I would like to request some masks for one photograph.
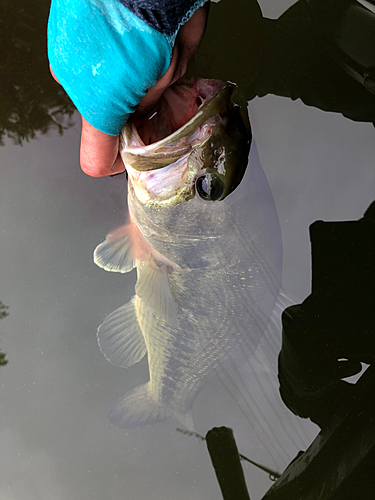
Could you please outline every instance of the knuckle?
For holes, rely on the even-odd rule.
[[[82,171],[87,175],[91,177],[102,177],[108,175],[108,174],[107,170],[101,167],[96,165],[92,165],[92,164],[84,160],[81,160],[80,164],[81,168]]]

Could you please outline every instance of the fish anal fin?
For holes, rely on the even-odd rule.
[[[114,365],[124,367],[128,367],[140,361],[146,353],[146,344],[135,313],[134,300],[134,296],[130,302],[119,308],[107,316],[105,320],[98,329],[97,333],[98,343],[101,351],[106,358]]]
[[[146,306],[153,310],[156,315],[167,323],[171,327],[177,327],[177,309],[170,287],[168,276],[168,266],[150,259],[142,269],[139,274],[135,289],[136,293],[142,300]]]
[[[190,410],[185,413],[180,413],[167,408],[153,399],[150,393],[150,381],[137,387],[128,393],[113,406],[110,410],[108,417],[112,424],[116,425],[121,428],[133,429],[139,427],[140,428],[158,423],[170,418],[174,418],[190,431],[194,431],[192,415]]]
[[[127,394],[114,405],[109,412],[108,417],[112,424],[116,425],[121,428],[125,428],[130,429],[140,427],[140,428],[160,422],[169,417],[167,410],[160,404],[153,400],[149,393],[149,382],[137,387]]]

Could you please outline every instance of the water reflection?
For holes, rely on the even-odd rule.
[[[373,432],[374,404],[373,397],[374,375],[372,366],[363,374],[364,366],[373,364],[375,351],[374,330],[375,269],[374,264],[375,242],[375,201],[359,221],[326,222],[318,221],[310,226],[310,235],[312,250],[312,292],[301,304],[288,307],[283,314],[283,338],[279,361],[279,375],[281,395],[285,403],[294,413],[318,423],[322,430],[320,435],[308,450],[287,469],[280,480],[265,497],[270,500],[285,498],[295,498],[295,491],[299,491],[298,498],[321,498],[320,492],[324,490],[328,498],[373,498],[373,482],[370,476],[373,465],[373,452],[375,444]],[[317,469],[324,472],[317,475]]]
[[[9,350],[11,362],[2,372],[5,437],[3,452],[3,484],[15,498],[38,497],[45,495],[122,498],[125,490],[134,498],[148,498],[156,495],[174,498],[216,498],[205,454],[189,443],[193,440],[173,434],[173,424],[141,431],[143,435],[119,431],[103,422],[103,409],[118,397],[113,387],[120,386],[132,370],[113,370],[97,361],[93,331],[119,290],[90,268],[87,257],[90,249],[107,229],[97,226],[112,215],[111,189],[105,180],[92,182],[73,174],[79,167],[68,154],[73,136],[68,135],[59,142],[55,136],[36,142],[25,149],[6,147],[10,154],[3,163],[1,203],[9,210],[3,211],[4,239],[2,250],[4,282],[15,281],[8,304],[20,301],[19,313],[9,329],[13,350]],[[220,33],[211,48],[217,58],[216,69],[230,68],[222,78],[243,83],[245,97],[273,93],[301,99],[307,104],[341,113],[353,119],[373,121],[373,98],[364,87],[350,78],[336,62],[312,23],[299,24],[297,6],[277,21],[263,19],[252,21],[239,8],[222,19],[214,18],[217,5],[212,5],[212,18]],[[292,200],[290,210],[280,209],[282,224],[287,233],[293,267],[285,276],[302,288],[299,262],[308,257],[294,237],[297,232],[295,213],[300,210],[307,224],[318,218],[349,218],[341,213],[362,211],[371,190],[373,149],[365,127],[296,107],[295,123],[283,123],[279,130],[288,129],[295,140],[291,155],[297,164],[301,156],[307,160],[298,165],[299,183],[293,183],[293,165],[283,157],[287,147],[277,142],[279,135],[269,127],[256,130],[258,145],[263,143],[261,160],[283,197]],[[33,130],[46,130],[43,123],[55,124],[48,116],[44,91],[38,89],[45,83],[62,92],[49,76],[44,50],[44,26],[28,37],[19,25],[28,7],[8,3],[6,8],[12,14],[0,20],[9,26],[18,26],[18,30],[3,32],[11,39],[26,37],[25,64],[14,67],[11,57],[15,50],[2,50],[2,87],[24,81],[23,66],[29,74],[36,68],[32,81],[24,84],[25,91],[18,96],[16,87],[7,89],[7,96],[2,103],[8,117],[3,128],[13,134],[17,143],[33,136]],[[274,239],[277,233],[271,198],[261,168],[247,171],[243,183],[232,196],[242,194],[240,221],[250,225],[249,214],[260,218],[254,225],[268,228],[269,248],[279,248]],[[250,436],[254,428],[261,438],[265,427],[272,428],[275,421],[260,418],[258,424],[254,418],[238,441],[245,454],[265,464],[278,465],[264,458],[261,448]],[[265,98],[257,108],[265,119],[277,121],[279,109],[270,111],[269,105],[293,106],[291,102]],[[323,404],[309,404],[306,413],[323,425],[328,421]],[[264,489],[261,472],[248,487],[253,497],[253,488]],[[206,411],[215,414],[216,405],[202,409],[196,408],[198,423]],[[304,120],[312,123],[309,136],[297,129]],[[232,17],[238,22],[233,40],[228,34]],[[274,168],[265,153],[268,149],[278,158]],[[307,168],[315,171],[320,181],[312,184]],[[324,135],[328,142],[319,145],[319,161],[315,161],[318,141]],[[303,410],[294,397],[288,404],[298,412]],[[296,448],[284,446],[285,453],[289,461]],[[134,386],[143,381],[137,374],[127,383]],[[273,437],[264,441],[270,450],[276,443]],[[246,55],[250,40],[256,57]],[[40,107],[44,118],[40,120],[32,110]],[[53,186],[45,182],[47,171],[49,179],[56,175]],[[220,77],[218,73],[211,75],[204,69],[196,74]],[[340,392],[326,406],[331,410]],[[348,447],[348,454],[354,457],[357,451]],[[50,147],[51,156],[39,155]],[[47,19],[46,6],[39,19]],[[352,162],[355,174],[347,173]],[[25,286],[24,275],[33,287]],[[217,399],[214,386],[211,401]],[[67,178],[62,185],[59,174]],[[296,383],[296,390],[301,391],[301,383]],[[333,133],[337,140],[330,146]],[[345,311],[352,311],[355,301]],[[228,424],[227,419],[214,424]],[[355,499],[359,490],[350,493]]]
[[[20,1],[3,3],[1,12],[0,27],[1,36],[0,41],[1,52],[0,71],[0,104],[1,108],[0,119],[0,146],[5,137],[9,137],[17,145],[35,138],[37,133],[45,134],[50,130],[57,130],[61,134],[74,123],[70,120],[75,108],[61,87],[54,82],[50,75],[46,58],[46,47],[45,34],[49,5],[49,1],[39,1],[35,4]]]
[[[373,362],[375,349],[373,307],[375,292],[373,282],[375,274],[374,264],[375,240],[374,212],[375,204],[372,204],[360,221],[336,222],[316,222],[310,226],[310,235],[312,248],[312,293],[299,305],[295,305],[286,309],[283,315],[283,345],[280,356],[280,378],[282,395],[286,404],[301,416],[311,418],[322,428],[326,427],[334,415],[340,413],[340,406],[345,405],[355,396],[356,391],[355,386],[343,380],[361,372],[363,363],[369,364]],[[315,362],[319,356],[319,365]]]
[[[235,10],[230,0],[222,0],[217,4],[212,4],[207,32],[191,68],[191,74],[234,81],[240,86],[241,95],[237,98],[244,101],[270,94],[301,100],[307,105],[316,107],[326,111],[337,112],[354,121],[375,122],[375,98],[369,75],[374,67],[373,44],[375,25],[375,15],[354,1],[341,2],[303,1],[298,1],[277,19],[264,18],[257,1],[238,0]],[[358,9],[366,22],[358,15]],[[353,5],[356,12],[350,12]]]

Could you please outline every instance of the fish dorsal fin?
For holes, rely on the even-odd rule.
[[[164,320],[170,327],[177,327],[177,308],[171,292],[168,276],[168,266],[152,259],[143,266],[139,274],[135,289],[136,293],[142,300],[145,305],[152,309],[156,316]]]
[[[106,358],[114,365],[124,367],[128,367],[140,361],[146,353],[146,344],[135,313],[135,304],[134,306],[135,296],[131,301],[117,309],[106,317],[106,319],[98,329],[97,333],[98,343],[101,351]]]
[[[97,246],[94,252],[94,263],[107,271],[125,273],[130,272],[135,266],[135,260],[131,254],[132,240],[132,225],[130,224],[121,227],[111,233],[108,234],[105,240]]]

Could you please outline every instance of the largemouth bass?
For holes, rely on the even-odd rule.
[[[191,429],[193,425],[191,411],[194,400],[212,373],[226,370],[251,358],[268,324],[279,291],[281,278],[281,241],[277,216],[268,184],[260,165],[255,145],[238,107],[231,102],[232,85],[213,80],[193,80],[173,85],[165,94],[157,109],[143,120],[136,117],[125,126],[121,133],[120,152],[127,169],[129,223],[113,232],[95,249],[94,262],[107,271],[126,273],[136,267],[137,279],[134,298],[108,316],[98,330],[98,342],[103,355],[114,365],[129,367],[147,355],[150,380],[127,394],[110,410],[109,417],[114,424],[124,428],[141,427],[173,417]]]

